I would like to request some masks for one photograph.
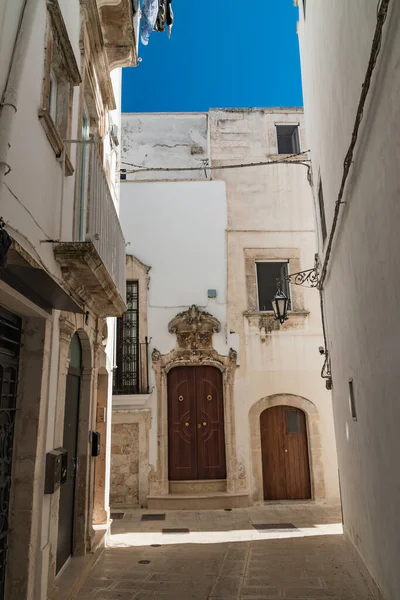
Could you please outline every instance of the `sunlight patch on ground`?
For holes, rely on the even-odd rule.
[[[299,527],[295,530],[291,531],[258,531],[251,529],[223,531],[193,531],[183,534],[164,534],[160,532],[147,532],[137,531],[135,532],[112,534],[108,543],[108,547],[120,548],[123,547],[138,547],[149,546],[152,544],[173,545],[188,544],[219,544],[237,542],[245,542],[294,538],[313,537],[317,536],[338,535],[343,533],[342,523],[334,523],[332,524],[316,524],[311,527]]]

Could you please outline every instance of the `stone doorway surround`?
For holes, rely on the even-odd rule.
[[[309,456],[312,500],[321,501],[325,499],[325,486],[322,456],[321,439],[318,410],[312,402],[300,396],[288,394],[276,394],[261,399],[252,406],[249,413],[252,475],[252,497],[254,504],[264,503],[261,443],[260,415],[265,410],[277,406],[290,406],[302,410],[306,416]]]
[[[149,481],[149,490],[150,496],[167,496],[169,492],[168,467],[168,451],[167,376],[171,369],[181,366],[213,366],[221,371],[223,378],[223,386],[227,480],[226,490],[228,494],[233,494],[246,491],[246,483],[244,474],[237,461],[236,446],[233,389],[235,371],[237,367],[237,353],[231,348],[227,356],[220,355],[213,347],[212,342],[213,334],[219,332],[221,327],[219,321],[210,314],[193,305],[188,310],[180,313],[168,324],[169,333],[177,335],[177,344],[174,350],[166,354],[162,354],[155,348],[152,353],[152,361],[156,379],[157,401],[157,467],[150,472]]]

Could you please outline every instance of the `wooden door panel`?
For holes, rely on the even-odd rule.
[[[277,500],[286,499],[286,485],[284,439],[285,407],[279,406],[265,410],[260,417],[261,439],[262,462],[263,472],[264,500]]]
[[[286,426],[285,437],[285,451],[286,490],[288,499],[311,499],[311,494],[310,475],[308,449],[307,435],[305,414],[300,410],[290,407],[286,407],[285,422]]]
[[[169,479],[173,481],[178,480],[190,480],[197,479],[197,445],[195,391],[195,385],[193,368],[186,367],[172,369],[168,376],[168,439]]]
[[[226,479],[225,441],[224,422],[224,410],[222,376],[221,372],[213,367],[196,367],[195,371],[197,418],[197,441],[198,479]]]
[[[64,420],[63,447],[68,451],[68,462],[67,481],[61,486],[59,504],[59,516],[57,549],[56,572],[58,573],[71,555],[73,551],[74,505],[75,506],[76,471],[77,459],[77,445],[79,410],[80,386],[80,377],[69,373],[67,374]]]

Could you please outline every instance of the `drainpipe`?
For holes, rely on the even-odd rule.
[[[0,207],[2,197],[3,185],[5,176],[10,172],[11,168],[7,162],[10,145],[11,133],[15,115],[17,111],[18,97],[21,82],[25,59],[33,30],[33,23],[36,10],[40,0],[25,0],[21,12],[15,41],[10,62],[8,74],[5,86],[0,103]]]

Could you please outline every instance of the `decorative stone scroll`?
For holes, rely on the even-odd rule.
[[[177,338],[178,348],[196,350],[212,348],[212,337],[214,333],[218,333],[221,329],[220,322],[214,317],[206,311],[201,311],[196,305],[192,305],[188,310],[180,313],[170,322],[168,327],[169,333],[176,334]]]

